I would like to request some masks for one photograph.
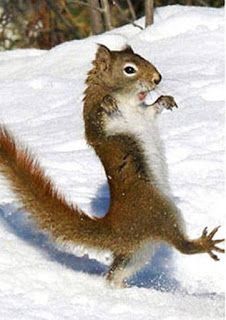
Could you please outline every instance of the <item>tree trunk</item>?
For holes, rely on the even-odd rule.
[[[154,0],[145,0],[145,25],[146,27],[152,25],[154,21]]]
[[[96,10],[95,9],[95,8],[100,9],[100,5],[99,0],[88,0],[88,3],[90,7],[89,9],[90,13],[91,27],[93,35],[94,34],[99,34],[103,32],[104,30],[102,15],[100,11]]]
[[[104,19],[106,30],[111,30],[112,28],[111,21],[111,17],[110,8],[108,0],[100,0],[103,11]]]
[[[136,14],[132,3],[131,0],[127,0],[128,7],[132,18],[134,22],[136,19]]]

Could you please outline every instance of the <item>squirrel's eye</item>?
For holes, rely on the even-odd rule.
[[[136,71],[133,67],[129,66],[125,68],[124,67],[124,71],[128,74],[132,74],[136,72]]]
[[[123,70],[125,75],[128,76],[133,76],[135,75],[137,71],[137,67],[134,65],[127,64],[129,65],[125,65]]]

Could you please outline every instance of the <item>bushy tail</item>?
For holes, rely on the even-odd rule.
[[[47,178],[36,160],[31,156],[27,150],[22,148],[17,145],[12,135],[7,130],[5,127],[0,125],[0,172],[4,175],[11,185],[14,191],[22,204],[27,211],[32,214],[40,228],[51,233],[54,238],[69,241],[74,241],[80,243],[88,242],[88,239],[81,234],[85,232],[84,228],[93,229],[96,222],[82,212],[78,208],[67,203],[64,198],[56,189],[48,177]]]

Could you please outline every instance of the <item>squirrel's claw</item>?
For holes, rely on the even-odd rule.
[[[208,253],[213,260],[218,261],[220,260],[216,254],[215,254],[211,251],[208,252]]]
[[[214,246],[214,250],[221,253],[225,253],[225,250],[216,246]]]
[[[209,236],[208,234],[208,239],[212,239],[218,230],[219,230],[220,226],[219,226],[215,228],[210,232]]]
[[[214,240],[214,243],[217,244],[225,241],[225,239],[221,239],[217,240]]]
[[[214,228],[208,235],[208,231],[207,227],[205,227],[202,233],[202,235],[200,239],[200,243],[205,253],[206,252],[207,252],[213,260],[218,261],[220,260],[217,255],[212,252],[215,251],[216,251],[220,253],[224,253],[225,251],[225,250],[215,245],[224,241],[224,239],[221,239],[213,240],[214,235],[216,234],[220,227],[219,225],[218,227]]]
[[[156,100],[155,104],[157,104],[160,108],[170,110],[171,110],[172,112],[173,108],[178,108],[178,106],[175,101],[173,97],[171,96],[161,96]]]
[[[206,236],[208,231],[208,227],[205,227],[202,233],[202,237],[205,237]]]

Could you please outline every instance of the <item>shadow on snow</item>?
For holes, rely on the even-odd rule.
[[[90,274],[101,275],[105,274],[108,268],[108,267],[94,259],[89,259],[87,255],[82,257],[78,257],[71,253],[66,252],[56,246],[49,240],[48,236],[39,231],[34,225],[24,212],[18,210],[12,205],[0,206],[0,218],[9,230],[25,241],[39,250],[49,259],[75,271],[78,271]],[[163,291],[171,291],[180,290],[180,286],[176,279],[174,279],[172,275],[173,271],[172,250],[166,246],[161,245],[157,250],[152,258],[151,262],[147,263],[144,268],[129,280],[129,285],[146,288],[152,288]],[[92,212],[102,217],[108,209],[109,203],[109,197],[108,186],[104,185],[100,189],[97,196],[92,203]]]

